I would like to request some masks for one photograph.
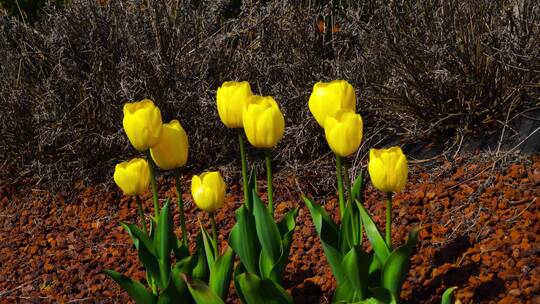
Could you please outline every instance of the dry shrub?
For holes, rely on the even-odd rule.
[[[190,166],[195,169],[228,164],[237,159],[236,134],[220,123],[215,106],[215,90],[225,79],[249,80],[255,93],[273,96],[279,101],[286,116],[286,135],[276,150],[279,167],[295,170],[326,168],[330,159],[320,128],[311,117],[306,105],[314,81],[341,78],[349,80],[357,89],[358,107],[365,120],[365,133],[372,143],[391,132],[379,131],[384,127],[409,129],[414,136],[472,126],[487,128],[508,111],[522,108],[533,86],[538,87],[539,53],[539,3],[523,0],[517,8],[508,1],[482,1],[478,4],[455,0],[426,3],[421,1],[387,2],[371,0],[341,9],[330,4],[308,7],[283,1],[252,1],[233,8],[229,1],[151,1],[74,1],[63,9],[49,8],[35,26],[30,27],[3,16],[0,23],[0,68],[1,118],[0,170],[6,178],[29,176],[68,186],[72,180],[108,181],[115,162],[135,155],[121,129],[122,103],[150,97],[162,108],[164,121],[179,118],[190,136]],[[317,26],[320,19],[329,25],[323,34]],[[251,158],[258,157],[257,151],[251,151]]]

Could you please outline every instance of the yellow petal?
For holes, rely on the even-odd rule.
[[[169,170],[184,166],[188,157],[188,139],[185,131],[180,124],[178,120],[173,120],[167,124],[163,124],[161,137],[155,147],[150,149],[151,155],[156,164],[162,169]]]
[[[242,127],[243,120],[242,122],[243,111],[248,100],[252,93],[249,83],[247,81],[239,82],[233,81],[223,82],[221,87],[218,88],[216,96],[217,107],[220,118],[225,125],[230,128],[235,128]]]

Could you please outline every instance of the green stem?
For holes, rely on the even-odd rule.
[[[209,214],[211,222],[212,230],[212,235],[216,245],[216,250],[215,255],[217,259],[218,253],[217,251],[219,251],[217,248],[218,246],[217,231],[215,219],[214,214],[214,212],[210,212]]]
[[[188,246],[187,239],[187,233],[185,221],[184,206],[182,195],[181,180],[181,174],[179,169],[178,168],[175,172],[175,180],[177,197],[179,213],[182,235],[183,244],[187,247]]]
[[[338,187],[338,194],[340,210],[340,219],[343,219],[344,214],[345,210],[345,205],[344,196],[343,183],[342,176],[343,178],[342,169],[341,158],[340,156],[336,154],[336,172]]]
[[[345,179],[344,181],[347,188],[348,198],[348,204],[352,204],[353,202],[351,187],[351,186],[348,169],[347,168],[345,159],[344,161],[343,159],[342,163],[344,179]]]
[[[156,166],[152,158],[149,150],[148,150],[146,155],[149,166],[151,185],[152,186],[153,198],[155,216],[155,220],[156,224],[158,222],[159,214],[159,209],[158,196],[156,180],[154,171]]]
[[[142,205],[140,199],[138,195],[136,195],[136,201],[139,215],[143,231],[147,234],[147,229],[146,224],[145,217]]]
[[[271,156],[271,150],[266,150],[265,153],[266,168],[267,174],[267,182],[268,202],[268,209],[271,216],[273,217],[273,212],[274,208],[273,203],[273,194],[272,177]]]
[[[240,151],[241,159],[242,173],[242,177],[244,196],[244,202],[247,206],[248,210],[251,210],[251,203],[249,198],[250,198],[248,186],[247,165],[247,161],[244,142],[243,136],[242,132],[239,132],[238,135]]]
[[[392,192],[388,192],[387,195],[386,217],[386,242],[389,249],[392,250],[391,235],[392,214],[391,210],[392,208]]]

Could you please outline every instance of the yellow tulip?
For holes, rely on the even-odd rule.
[[[343,109],[355,112],[356,110],[356,100],[355,91],[351,84],[344,80],[336,80],[327,83],[323,82],[319,82],[314,85],[312,94],[310,96],[308,105],[312,114],[320,126],[324,128],[324,124],[327,116],[334,116],[339,111]]]
[[[195,175],[192,177],[191,192],[194,201],[197,207],[207,212],[213,212],[220,208],[223,204],[226,190],[226,185],[220,173],[215,171],[213,172],[207,172],[203,173],[199,176]]]
[[[151,100],[145,98],[144,100],[137,102],[125,104],[123,110],[124,113],[123,124],[124,129],[130,141],[135,148],[140,151],[145,151],[157,144],[160,138],[162,129],[162,119],[160,111]]]
[[[150,170],[147,161],[141,158],[136,158],[129,161],[125,161],[116,165],[114,175],[114,180],[117,185],[121,188],[125,195],[139,195],[143,193],[148,187],[150,182]]]
[[[152,158],[159,168],[166,170],[169,170],[184,166],[188,157],[188,140],[187,135],[178,120],[172,120],[171,122],[162,126],[162,134],[160,139],[156,146],[150,149]]]
[[[363,136],[363,122],[360,115],[348,110],[340,110],[332,116],[327,117],[324,126],[326,139],[330,147],[334,153],[342,157],[348,156],[358,150]]]
[[[258,96],[254,95],[249,100],[247,105],[244,109],[243,119],[243,123],[246,136],[251,145],[260,148],[273,148],[283,136],[284,132],[284,117],[280,110],[278,105],[272,96]]]
[[[223,123],[229,128],[241,128],[243,124],[242,120],[243,110],[247,103],[249,97],[253,96],[249,82],[245,81],[239,82],[233,81],[223,82],[221,87],[218,88],[216,97],[218,113]]]
[[[408,172],[407,160],[400,147],[395,146],[387,149],[370,149],[370,158],[368,166],[368,169],[372,183],[379,190],[387,193],[394,192],[398,192],[402,190],[406,184]]]

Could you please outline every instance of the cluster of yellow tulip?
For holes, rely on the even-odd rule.
[[[144,303],[173,298],[189,290],[195,303],[221,303],[226,297],[234,262],[234,254],[239,255],[240,261],[234,271],[234,282],[242,302],[253,303],[269,300],[278,303],[293,303],[291,299],[280,284],[288,259],[297,210],[292,210],[277,224],[273,217],[272,169],[270,152],[284,135],[285,120],[277,102],[272,97],[254,95],[248,82],[228,81],[217,89],[216,101],[219,117],[225,126],[232,129],[244,129],[238,133],[245,204],[236,211],[237,222],[231,231],[227,249],[223,255],[219,254],[214,213],[223,205],[227,186],[219,172],[207,172],[191,177],[191,194],[196,206],[209,213],[212,226],[212,240],[202,225],[199,243],[204,243],[204,252],[191,257],[188,250],[179,169],[186,164],[188,156],[188,136],[178,120],[163,124],[160,111],[149,99],[124,105],[123,127],[132,145],[147,156],[120,163],[116,167],[113,179],[126,195],[135,196],[143,231],[148,234],[141,234],[136,227],[123,224],[133,238],[147,272],[147,280],[154,294],[148,294],[144,286],[131,282],[121,286]],[[343,80],[315,83],[308,104],[310,110],[318,124],[323,128],[327,143],[336,156],[336,172],[340,209],[341,227],[332,222],[324,210],[304,196],[303,200],[308,207],[337,281],[336,301],[355,302],[373,297],[398,299],[403,276],[408,266],[407,261],[416,241],[416,229],[412,232],[407,243],[393,251],[391,241],[391,213],[392,195],[404,188],[408,176],[407,159],[399,147],[369,151],[368,170],[373,186],[387,194],[386,223],[386,240],[383,241],[373,221],[363,206],[363,172],[351,185],[345,159],[359,150],[363,135],[363,119],[356,111],[356,94],[351,84]],[[183,248],[170,239],[172,232],[168,201],[160,210],[154,172],[155,166],[165,170],[174,170],[183,241]],[[253,147],[264,149],[267,175],[268,207],[264,206],[258,195],[255,173],[248,183],[244,135]],[[146,220],[139,197],[147,188],[152,185],[155,216],[149,219],[151,231],[147,233]],[[382,270],[379,275],[383,286],[373,286],[378,292],[367,291],[367,269]],[[362,250],[363,224],[367,236],[373,246],[375,254],[370,256]],[[209,287],[197,280],[206,276],[204,269],[210,270]],[[171,249],[179,261],[171,270],[169,258]],[[121,284],[127,279],[112,271],[106,272]],[[347,267],[355,267],[359,270],[347,275]],[[331,228],[322,234],[322,227]],[[364,263],[358,257],[367,257]]]

